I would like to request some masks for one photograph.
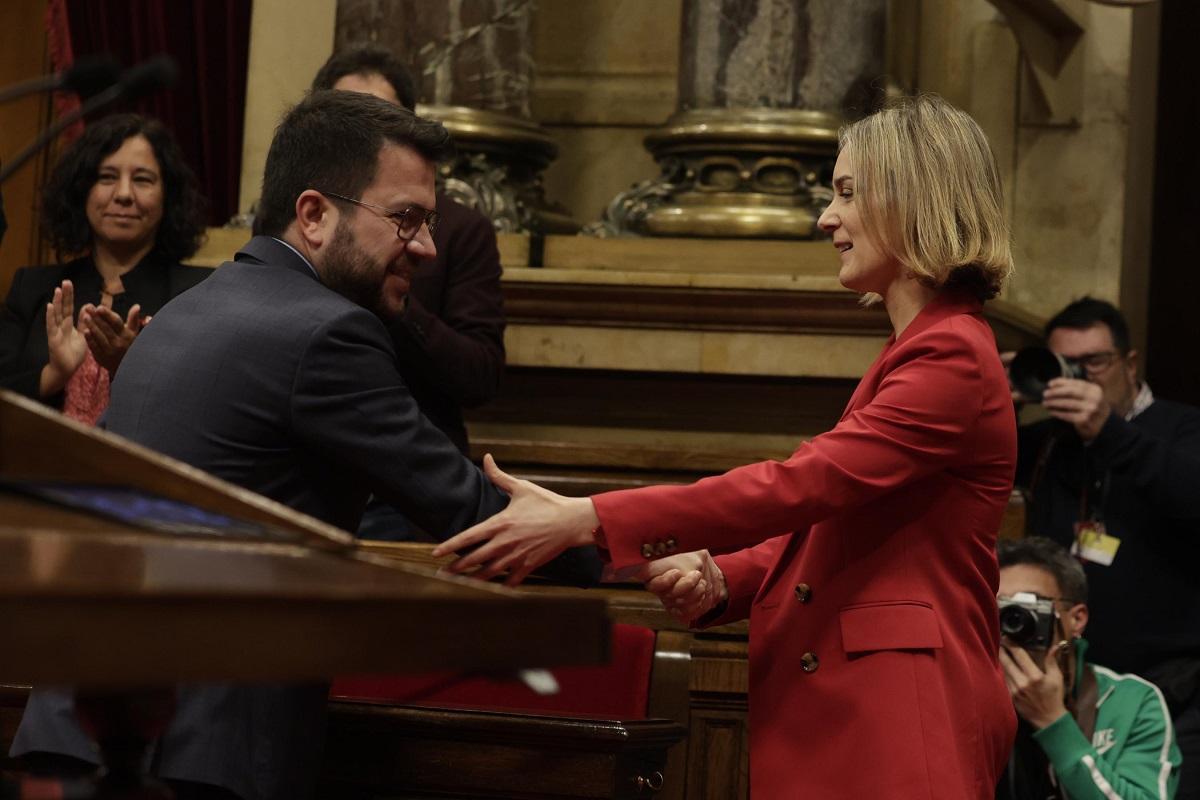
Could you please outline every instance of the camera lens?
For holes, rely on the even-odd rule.
[[[1034,346],[1025,348],[1018,352],[1009,366],[1009,375],[1014,388],[1032,402],[1040,403],[1047,384],[1053,379],[1062,377],[1077,378],[1084,377],[1082,367],[1076,363],[1068,360],[1046,348]]]
[[[1001,633],[1015,644],[1022,644],[1029,640],[1035,635],[1037,627],[1037,618],[1034,612],[1019,605],[1008,605],[1000,609],[999,617]]]

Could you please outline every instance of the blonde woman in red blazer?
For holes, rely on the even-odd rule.
[[[848,289],[881,296],[895,332],[859,385],[837,426],[799,447],[787,461],[754,464],[687,486],[654,487],[569,499],[507,476],[486,459],[491,478],[514,497],[506,511],[442,544],[439,553],[478,545],[450,567],[488,577],[507,571],[510,585],[566,547],[596,542],[606,549],[615,569],[634,567],[674,614],[703,626],[750,617],[751,786],[754,798],[963,800],[991,798],[1014,736],[1015,720],[998,662],[996,533],[1012,486],[1016,453],[1014,416],[1006,376],[980,308],[997,292],[1012,266],[999,177],[985,137],[970,117],[934,96],[898,104],[844,129],[834,173],[835,196],[819,220],[841,256],[840,280]]]

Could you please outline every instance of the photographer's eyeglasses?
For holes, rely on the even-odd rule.
[[[1071,359],[1070,360],[1080,364],[1090,374],[1097,374],[1102,372],[1109,368],[1112,364],[1121,354],[1111,350],[1085,354]]]
[[[398,238],[405,241],[411,241],[418,233],[422,224],[427,225],[432,236],[441,216],[435,210],[429,210],[417,205],[413,205],[401,210],[391,209],[334,193],[316,189],[327,196],[383,212],[381,216],[394,224],[396,228]]]

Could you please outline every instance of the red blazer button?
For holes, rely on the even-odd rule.
[[[800,659],[801,668],[806,673],[814,673],[819,667],[819,660],[816,654],[810,651],[803,654]]]

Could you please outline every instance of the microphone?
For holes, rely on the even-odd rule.
[[[122,98],[131,99],[172,85],[177,77],[178,71],[175,61],[169,55],[160,55],[132,67],[123,73],[118,82],[89,99],[78,108],[58,119],[0,170],[0,185],[27,161],[78,119]]]
[[[0,90],[0,103],[16,99],[33,93],[59,90],[78,94],[84,98],[90,97],[115,84],[120,76],[120,68],[109,54],[80,57],[71,67],[59,72],[21,82]]]
[[[167,55],[159,55],[129,69],[122,75],[118,84],[119,96],[130,99],[161,89],[169,88],[176,82],[178,70],[175,60]]]

